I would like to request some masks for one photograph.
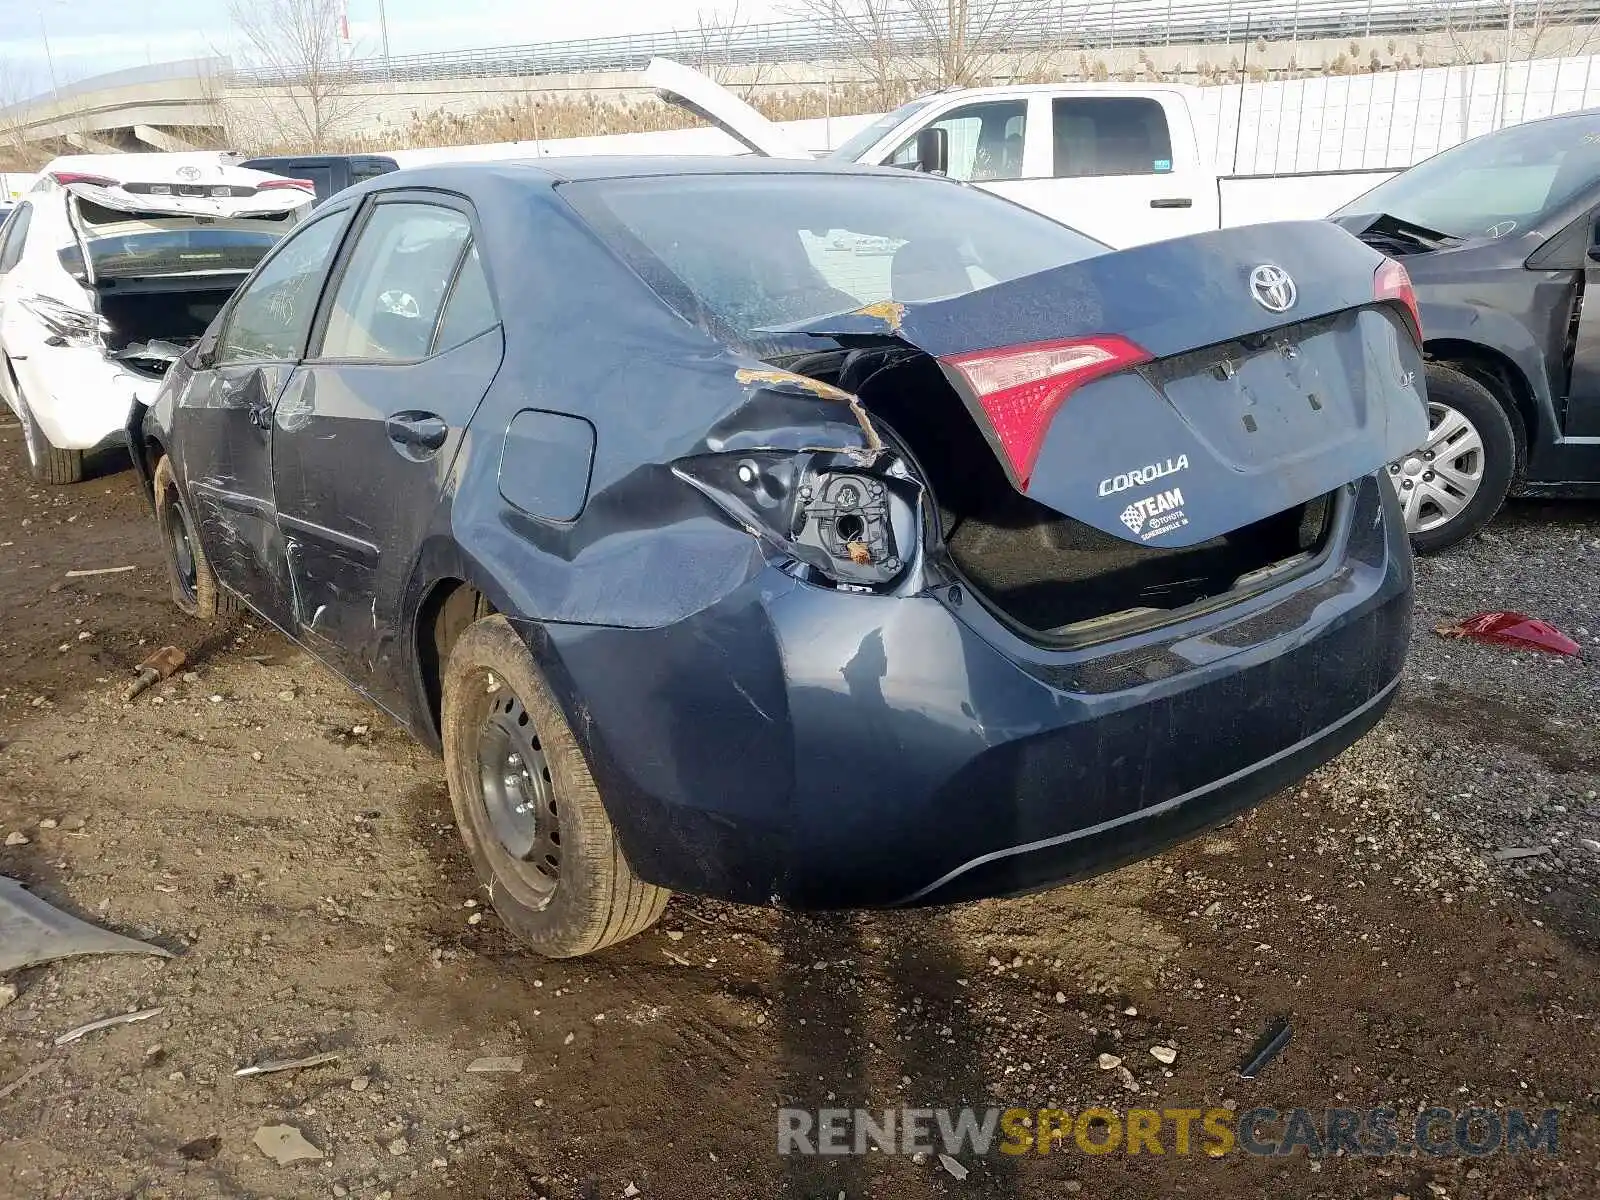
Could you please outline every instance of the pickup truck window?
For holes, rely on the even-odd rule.
[[[944,128],[949,139],[948,177],[965,182],[1017,180],[1022,177],[1024,139],[1026,126],[1026,101],[1017,100],[979,103],[960,107],[929,123],[928,128]],[[917,161],[917,139],[914,133],[894,153],[888,161],[894,166],[914,166]]]
[[[930,99],[925,98],[912,101],[873,121],[828,154],[827,158],[838,161],[856,162],[869,150],[894,129],[931,103]]]
[[[1118,176],[1166,173],[1173,169],[1171,139],[1166,117],[1159,100],[1143,97],[1056,98],[1053,105],[1054,173],[1056,177]]]

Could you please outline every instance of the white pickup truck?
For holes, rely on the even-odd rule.
[[[946,90],[921,97],[871,121],[827,156],[834,159],[943,173],[995,192],[1119,248],[1221,227],[1273,220],[1321,218],[1396,173],[1392,170],[1268,175],[1219,175],[1212,162],[1216,126],[1204,119],[1199,89],[1182,85],[1088,84],[1064,83]],[[714,123],[754,153],[787,158],[813,158],[756,110],[706,76],[672,60],[655,59],[643,78],[662,97]]]

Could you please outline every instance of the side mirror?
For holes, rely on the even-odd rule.
[[[948,130],[942,127],[930,126],[919,131],[917,135],[917,169],[924,173],[943,176],[948,175],[949,139]]]

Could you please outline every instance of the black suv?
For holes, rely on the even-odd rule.
[[[397,170],[399,166],[393,158],[377,155],[307,155],[303,156],[263,157],[241,161],[240,166],[285,177],[307,179],[314,185],[317,205],[323,203],[329,196],[368,179]]]

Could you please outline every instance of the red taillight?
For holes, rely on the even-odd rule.
[[[1421,338],[1421,322],[1417,298],[1409,274],[1400,262],[1386,258],[1376,270],[1374,280],[1374,296],[1377,301],[1397,302],[1405,307],[1410,317],[1413,329],[1420,344]]]
[[[951,356],[940,360],[960,373],[972,388],[1005,452],[1018,483],[1025,488],[1053,416],[1073,391],[1093,380],[1150,360],[1150,354],[1123,338],[1112,335],[1092,338],[1033,343],[1014,347]]]
[[[259,191],[291,189],[299,190],[314,194],[315,190],[314,181],[296,178],[280,178],[265,181],[258,186]]]
[[[85,173],[65,171],[53,172],[51,176],[58,185],[64,186],[75,183],[108,188],[118,186],[118,181],[107,177]]]

